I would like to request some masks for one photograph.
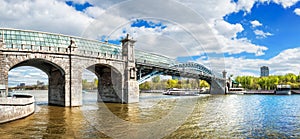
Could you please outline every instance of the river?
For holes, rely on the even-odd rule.
[[[60,107],[47,105],[47,91],[34,91],[30,93],[35,95],[37,101],[36,112],[27,118],[0,125],[0,131],[1,139],[12,138],[81,138],[157,138],[300,138],[300,95],[290,95],[286,96],[270,95],[208,95],[175,97],[152,93],[145,93],[141,94],[139,103],[133,104],[97,103],[96,93],[83,93],[83,107]]]

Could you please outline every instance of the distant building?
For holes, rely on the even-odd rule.
[[[21,87],[25,87],[25,83],[20,83],[19,87],[20,86]]]
[[[37,86],[43,86],[44,84],[45,83],[38,80],[37,82]]]
[[[269,76],[269,68],[267,66],[263,66],[259,69],[261,69],[261,77],[265,77]]]

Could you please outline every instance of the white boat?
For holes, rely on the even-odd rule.
[[[246,93],[246,90],[243,88],[231,88],[229,89],[227,94],[242,94]]]
[[[275,91],[275,94],[278,95],[290,95],[291,93],[291,86],[289,85],[277,85],[277,87]]]
[[[197,90],[184,89],[173,88],[169,89],[162,93],[165,95],[169,95],[182,96],[190,96],[199,95],[199,91],[198,93]]]

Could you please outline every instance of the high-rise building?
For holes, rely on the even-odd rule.
[[[259,69],[261,69],[261,77],[264,77],[269,76],[269,68],[267,66],[263,66]]]

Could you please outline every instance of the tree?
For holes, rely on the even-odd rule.
[[[83,89],[87,89],[88,87],[88,83],[86,79],[82,80],[82,87]]]
[[[139,86],[140,89],[143,90],[149,90],[151,87],[150,82],[146,81],[146,82],[140,85]]]
[[[199,82],[200,86],[200,88],[206,87],[204,88],[209,87],[211,86],[207,83],[208,82],[204,80],[200,80],[200,84]]]
[[[152,82],[155,83],[159,83],[160,81],[160,76],[155,76],[157,77],[152,78]]]
[[[178,81],[178,79],[173,80],[175,79],[169,79],[167,82],[167,88],[176,88]]]
[[[98,85],[98,79],[95,78],[94,81],[94,88],[92,89],[97,89]]]

